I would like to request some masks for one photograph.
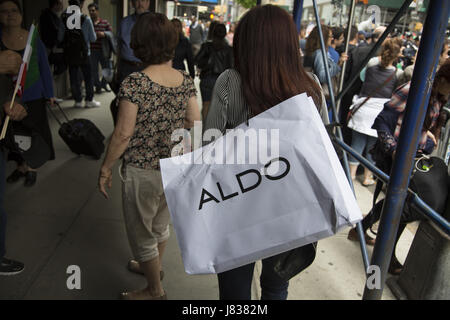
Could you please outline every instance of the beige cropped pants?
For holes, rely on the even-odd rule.
[[[170,215],[168,209],[163,189],[161,173],[155,170],[146,170],[133,167],[128,165],[121,168],[122,178],[122,192],[123,212],[127,234],[130,246],[135,259],[140,263],[152,260],[159,256],[158,248],[158,244],[167,241],[170,235],[169,230]]]

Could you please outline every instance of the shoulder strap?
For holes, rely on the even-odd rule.
[[[371,94],[367,97],[365,99],[361,104],[351,110],[347,118],[347,123],[357,111],[371,98],[379,92],[385,85],[391,81],[396,74],[397,70],[397,68],[385,81],[374,90],[372,94]]]

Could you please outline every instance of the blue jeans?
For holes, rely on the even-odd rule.
[[[252,263],[247,265],[218,274],[220,300],[251,300],[251,287],[255,263]],[[288,287],[289,283],[281,280],[274,271],[275,258],[271,257],[266,259],[262,260],[262,271],[260,279],[261,289],[261,300],[286,300],[288,295]]]
[[[0,260],[3,258],[6,252],[6,227],[7,219],[5,210],[4,205],[4,199],[6,179],[6,165],[5,156],[2,150],[0,148]]]
[[[84,79],[86,92],[86,101],[93,101],[94,93],[92,77],[91,64],[89,60],[88,62],[81,66],[69,66],[69,71],[71,88],[73,97],[76,102],[80,103],[82,100],[82,95],[81,88],[82,80],[80,76],[80,69]]]
[[[377,140],[377,138],[360,133],[354,130],[352,130],[352,142],[351,146],[355,151],[361,155],[363,155],[364,150],[366,159],[372,163],[374,163],[372,156],[369,152],[374,146]],[[357,159],[350,155],[349,158],[349,163],[353,165],[358,165],[359,163]]]
[[[90,55],[91,66],[92,72],[93,84],[96,89],[106,88],[107,82],[104,78],[99,76],[99,70],[98,65],[100,64],[102,69],[110,69],[112,68],[112,64],[110,60],[104,57],[102,50],[91,50],[91,57]]]

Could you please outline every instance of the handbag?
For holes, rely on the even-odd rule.
[[[449,190],[448,181],[448,168],[443,159],[436,157],[429,157],[424,155],[416,160],[412,176],[410,180],[409,188],[417,194],[424,202],[438,213],[442,215],[445,210]],[[404,221],[408,223],[419,220],[423,220],[424,216],[418,208],[408,199],[403,214]]]
[[[350,107],[350,109],[348,113],[347,114],[346,122],[348,125],[348,123],[353,116],[367,101],[375,95],[388,83],[390,82],[395,75],[396,73],[396,69],[386,80],[373,91],[374,92],[367,97],[366,97],[362,103],[355,107]]]
[[[438,213],[443,215],[445,211],[449,192],[449,186],[448,167],[441,158],[423,155],[415,159],[415,164],[408,188],[415,193],[429,206]],[[408,223],[416,221],[424,220],[425,216],[412,200],[413,194],[408,193],[405,203],[401,218],[401,223]],[[373,198],[373,208],[375,208],[376,201],[382,189],[382,181],[378,179]],[[370,229],[375,235],[377,233]],[[372,226],[375,221],[372,221]]]
[[[39,133],[33,130],[28,130],[23,129],[19,130],[14,130],[13,132],[14,146],[11,151],[19,153],[24,160],[26,161],[27,165],[33,169],[37,169],[47,162],[51,157],[51,149],[47,143]]]
[[[274,266],[274,271],[280,279],[286,282],[292,278],[297,275],[308,267],[314,262],[316,256],[317,242],[305,246],[299,247],[283,253],[279,254],[274,257],[275,261]]]

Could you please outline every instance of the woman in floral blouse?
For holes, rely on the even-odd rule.
[[[178,129],[193,127],[193,122],[200,119],[193,79],[185,71],[178,71],[172,68],[172,61],[178,41],[178,35],[167,17],[158,13],[146,13],[139,18],[132,31],[131,44],[135,54],[147,67],[141,72],[132,73],[123,81],[118,95],[119,107],[118,122],[109,145],[106,157],[100,171],[99,182],[100,191],[108,198],[106,187],[112,187],[112,169],[116,161],[123,155],[121,175],[123,181],[122,196],[124,216],[130,246],[135,259],[129,262],[128,267],[131,271],[144,274],[148,284],[144,290],[122,293],[120,298],[128,300],[159,300],[167,298],[161,283],[163,275],[161,264],[162,256],[169,237],[169,214],[163,190],[159,162],[160,158],[170,158],[172,148],[178,143],[171,140],[172,133]]]

